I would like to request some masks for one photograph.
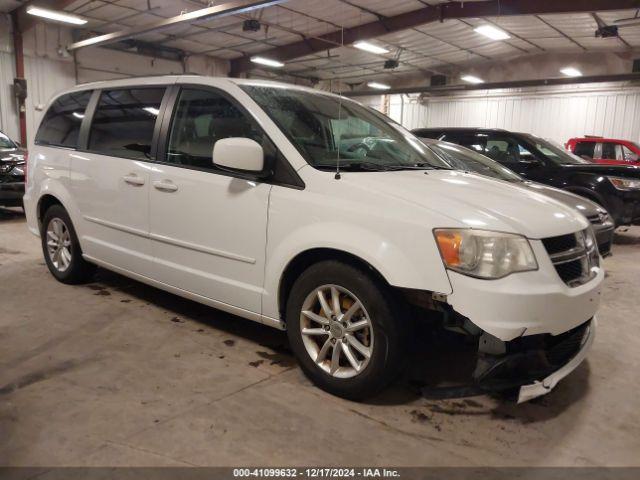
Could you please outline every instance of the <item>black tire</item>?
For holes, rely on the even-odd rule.
[[[48,268],[52,275],[59,281],[66,284],[78,284],[90,281],[97,267],[83,259],[82,252],[75,229],[67,212],[61,205],[53,205],[47,209],[43,217],[41,229],[41,239],[43,254]],[[70,239],[70,247],[71,259],[66,269],[62,270],[56,267],[49,253],[47,243],[47,228],[54,219],[60,220],[68,230]]]
[[[313,265],[303,272],[293,285],[287,302],[286,311],[287,332],[291,347],[298,360],[303,371],[314,384],[331,394],[356,401],[368,398],[381,391],[397,378],[404,363],[406,339],[409,331],[409,322],[404,318],[402,304],[396,300],[389,288],[362,269],[337,261],[324,261]],[[311,356],[304,344],[301,328],[301,313],[304,301],[316,289],[325,285],[339,285],[355,295],[365,308],[370,318],[374,339],[372,351],[368,363],[361,372],[350,378],[339,378],[322,369]]]

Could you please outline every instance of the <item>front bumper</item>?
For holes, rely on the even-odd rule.
[[[611,255],[611,250],[612,246],[615,227],[613,224],[607,225],[595,225],[594,223],[593,228],[598,246],[599,252],[602,257],[606,257]]]
[[[562,281],[541,241],[533,240],[530,242],[539,266],[538,270],[513,274],[501,279],[493,280],[483,280],[469,277],[452,271],[448,271],[453,292],[448,296],[447,301],[454,311],[467,318],[480,329],[505,342],[521,337],[542,334],[560,335],[586,322],[595,316],[599,306],[604,273],[603,268],[598,268],[595,278],[580,286],[570,287]]]
[[[530,384],[522,385],[519,390],[518,395],[517,402],[522,403],[544,395],[548,393],[564,378],[577,368],[586,357],[594,342],[596,331],[597,320],[594,318],[587,327],[587,331],[582,340],[582,344],[580,349],[570,361],[560,368],[544,378],[540,380],[536,380]]]

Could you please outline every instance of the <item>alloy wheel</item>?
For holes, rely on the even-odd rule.
[[[361,374],[369,363],[374,347],[374,334],[371,320],[362,302],[352,293],[341,286],[331,284],[320,286],[308,294],[303,303],[300,316],[300,326],[303,342],[307,352],[316,365],[333,377],[348,378]]]
[[[52,265],[60,272],[64,272],[68,269],[72,259],[71,246],[71,238],[69,230],[66,224],[59,218],[52,218],[47,227],[46,234],[46,238],[47,252]]]

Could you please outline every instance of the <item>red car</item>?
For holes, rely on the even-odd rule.
[[[636,142],[592,136],[588,136],[580,138],[572,138],[566,143],[566,148],[579,157],[586,158],[600,164],[621,165],[640,165],[640,145]]]

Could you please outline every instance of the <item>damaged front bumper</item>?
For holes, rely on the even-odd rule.
[[[571,360],[559,369],[549,375],[541,380],[537,380],[530,384],[521,386],[518,393],[517,403],[522,403],[544,395],[550,392],[557,384],[557,383],[568,375],[579,366],[586,357],[593,343],[595,337],[597,320],[594,318],[587,327],[581,342],[581,346],[579,350]]]
[[[549,393],[561,380],[575,370],[586,357],[595,339],[596,317],[562,334],[555,336],[546,334],[523,337],[504,343],[496,339],[493,345],[483,346],[481,341],[479,355],[474,377],[476,383],[482,390],[489,391],[507,390],[517,388],[517,402],[521,403]],[[500,348],[501,343],[504,352],[497,352],[495,348]]]

